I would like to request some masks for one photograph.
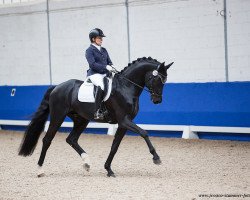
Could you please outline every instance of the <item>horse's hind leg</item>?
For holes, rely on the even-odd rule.
[[[58,112],[57,115],[51,115],[51,118],[48,130],[46,133],[44,138],[43,139],[43,144],[42,149],[38,163],[39,166],[38,177],[41,177],[45,175],[42,169],[42,165],[43,165],[46,154],[47,151],[50,146],[51,143],[56,133],[60,127],[64,120],[66,116],[66,113],[62,113],[66,111],[60,111],[62,112]]]
[[[73,120],[74,124],[73,128],[66,140],[67,143],[82,157],[84,165],[85,170],[89,171],[90,167],[90,162],[88,154],[79,146],[78,141],[79,138],[82,132],[87,126],[89,122],[90,121],[83,118],[76,114],[70,114],[69,117]]]

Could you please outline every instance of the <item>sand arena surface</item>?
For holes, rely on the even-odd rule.
[[[250,142],[244,142],[196,140],[173,139],[152,137],[151,140],[160,156],[163,163],[159,166],[153,164],[151,155],[143,139],[139,137],[126,136],[122,142],[112,164],[112,168],[117,177],[115,178],[108,178],[103,167],[107,157],[113,140],[113,136],[84,134],[79,138],[79,144],[87,151],[90,156],[92,164],[90,172],[83,171],[82,162],[80,157],[65,141],[68,134],[58,132],[47,153],[44,165],[46,176],[41,178],[36,178],[37,168],[37,163],[42,146],[41,141],[43,134],[32,157],[21,157],[16,154],[23,136],[23,132],[0,131],[0,200],[11,199],[50,199],[54,200],[69,199],[147,199],[178,199],[182,200],[211,199],[230,199],[235,200],[244,198],[204,198],[197,196],[200,194],[250,194]]]

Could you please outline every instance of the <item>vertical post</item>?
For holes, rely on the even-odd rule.
[[[229,80],[228,62],[228,45],[227,30],[227,2],[228,1],[224,0],[224,16],[223,14],[224,21],[224,38],[225,54],[225,77],[227,83]]]
[[[109,126],[108,130],[107,135],[112,135],[110,136],[115,135],[116,132],[118,128],[118,125],[117,124],[113,125],[115,124],[109,124]]]
[[[125,1],[126,10],[127,24],[127,33],[128,47],[128,61],[130,62],[131,61],[130,52],[130,37],[129,22],[129,9],[128,0]]]
[[[50,24],[49,9],[49,0],[47,0],[47,11],[46,9],[47,17],[47,22],[48,38],[48,46],[49,56],[48,54],[49,58],[49,69],[50,81],[50,85],[52,85],[52,76],[51,61],[51,42],[50,37],[51,39],[50,34]]]
[[[199,139],[199,138],[198,134],[192,131],[190,126],[185,126],[183,131],[182,138],[187,139]]]

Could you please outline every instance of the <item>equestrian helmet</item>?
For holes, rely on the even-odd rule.
[[[106,37],[101,29],[97,28],[93,29],[92,29],[89,34],[89,38],[91,42],[93,42],[92,39],[95,38],[99,36],[100,37]]]

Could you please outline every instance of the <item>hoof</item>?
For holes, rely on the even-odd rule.
[[[85,170],[89,172],[90,168],[90,160],[88,154],[84,153],[82,153],[81,156],[83,160],[83,164],[84,162],[83,166]]]
[[[37,177],[41,178],[39,177],[44,177],[45,175],[44,171],[42,167],[43,166],[38,166],[38,167]]]
[[[86,171],[89,172],[90,170],[90,165],[87,163],[86,162],[83,166]]]
[[[108,171],[108,172],[107,176],[110,177],[114,177],[115,178],[116,177],[113,171],[112,170]]]
[[[38,174],[37,177],[40,178],[45,176],[45,173],[40,173],[42,174]]]
[[[154,164],[159,165],[163,164],[162,163],[160,159],[153,159]]]
[[[114,173],[108,173],[107,176],[109,177],[111,177],[115,178],[116,177]]]

